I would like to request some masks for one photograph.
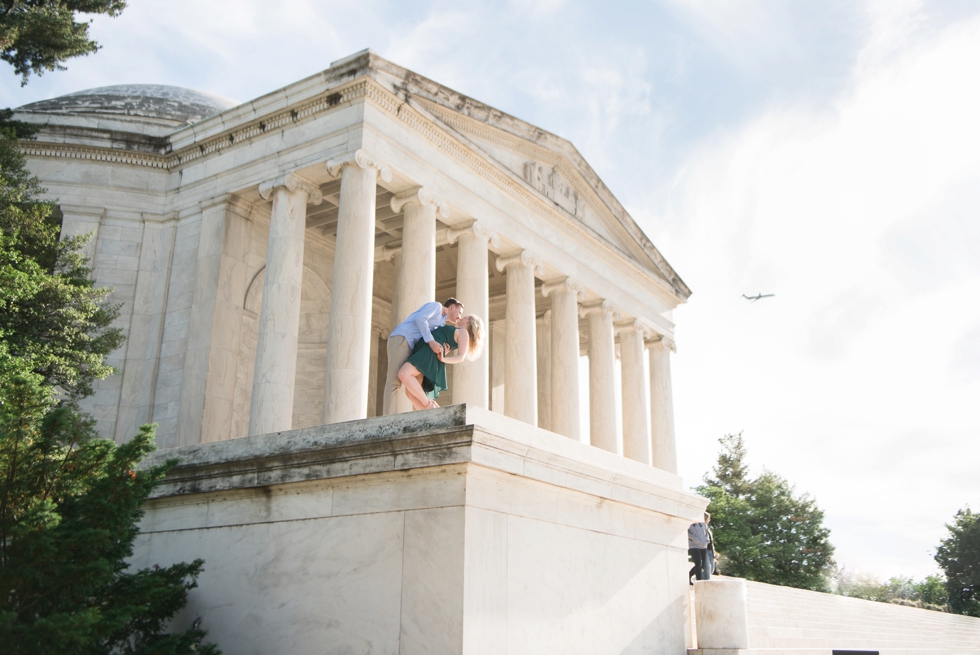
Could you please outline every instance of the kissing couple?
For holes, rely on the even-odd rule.
[[[415,410],[439,407],[435,400],[441,391],[447,388],[446,365],[480,358],[485,333],[483,319],[474,315],[462,316],[463,304],[454,298],[449,298],[444,303],[432,302],[425,304],[410,315],[392,331],[387,341],[388,365],[383,400],[383,415],[395,414],[396,394],[402,385]]]

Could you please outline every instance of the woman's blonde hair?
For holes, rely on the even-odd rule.
[[[469,342],[467,352],[467,359],[471,361],[478,359],[482,352],[485,335],[485,328],[483,320],[479,316],[473,315],[469,315],[469,324],[468,328],[469,338]]]

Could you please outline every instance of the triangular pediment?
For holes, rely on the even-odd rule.
[[[568,141],[396,65],[371,52],[367,54],[371,74],[384,84],[411,98],[445,128],[485,156],[487,160],[520,181],[545,203],[642,268],[666,282],[682,302],[691,294],[690,290],[574,146]]]

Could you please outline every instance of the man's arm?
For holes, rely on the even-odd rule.
[[[422,338],[436,354],[449,352],[448,344],[440,344],[434,340],[431,334],[431,328],[430,323],[441,317],[443,308],[441,304],[437,302],[427,303],[421,307],[415,320],[417,326]]]

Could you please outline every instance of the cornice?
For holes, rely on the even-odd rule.
[[[242,143],[273,134],[281,128],[310,119],[342,105],[348,104],[364,96],[368,80],[361,79],[346,86],[327,90],[312,99],[248,122],[238,127],[171,152],[156,154],[93,146],[79,146],[29,141],[21,141],[21,149],[25,155],[82,159],[141,166],[165,170],[175,169]]]
[[[168,156],[116,149],[45,143],[30,141],[21,141],[21,151],[27,156],[55,157],[90,160],[141,166],[166,170],[170,168]]]

